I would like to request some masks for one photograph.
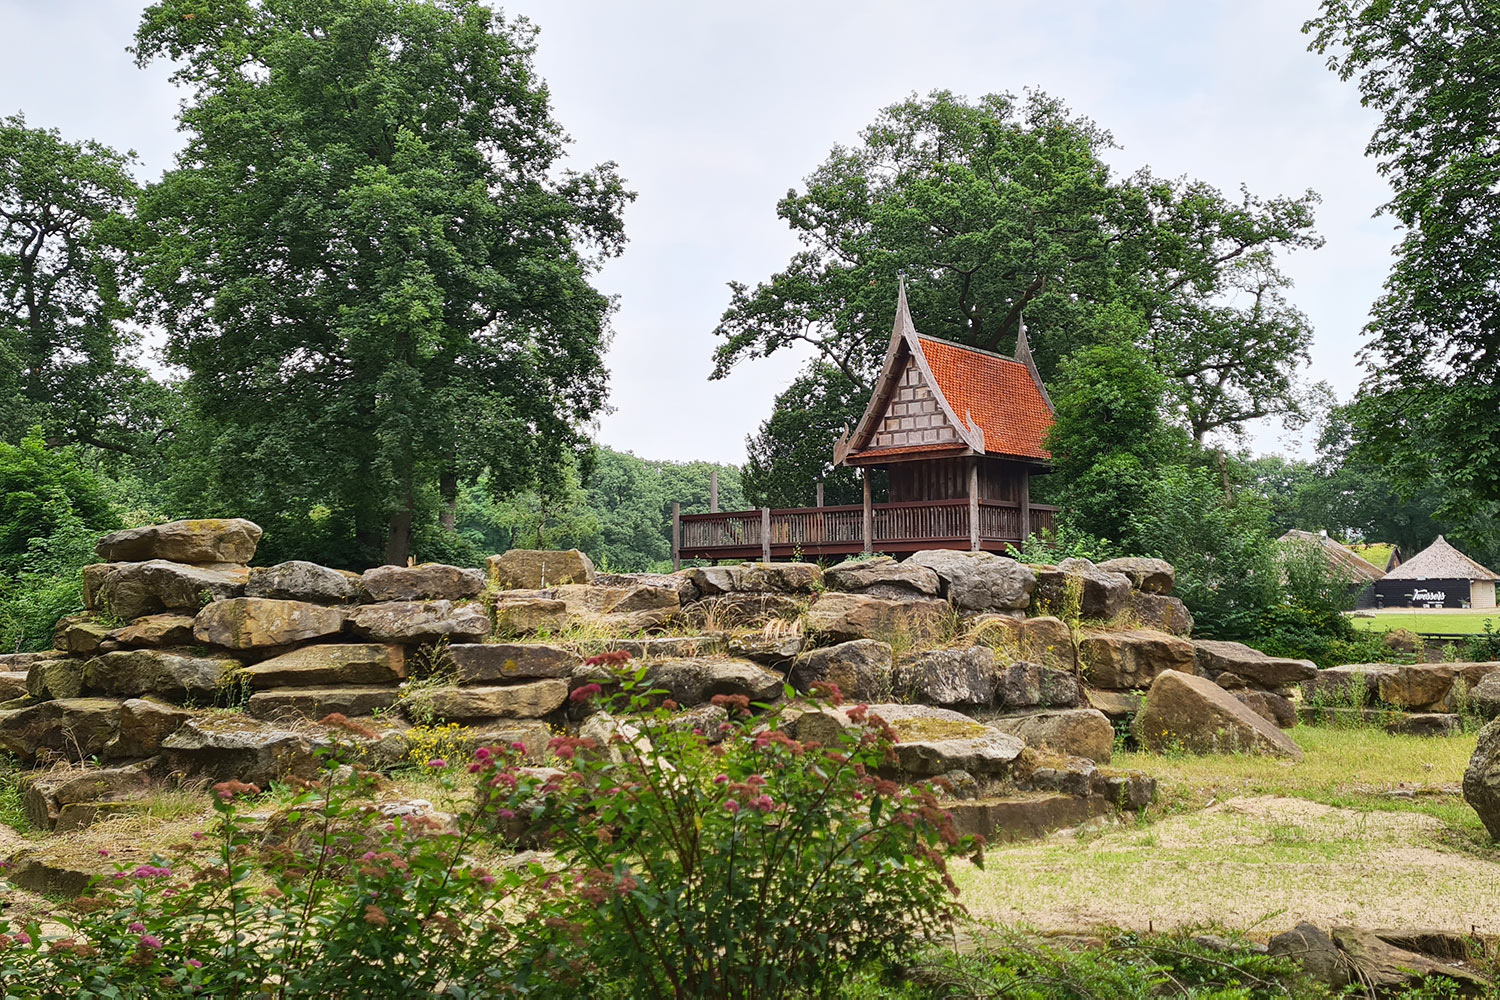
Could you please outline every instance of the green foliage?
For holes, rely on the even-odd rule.
[[[1085,558],[1096,562],[1110,558],[1109,543],[1103,540],[1077,531],[1065,520],[1057,525],[1054,531],[1029,535],[1020,549],[1011,546],[1009,550],[1012,557],[1021,562],[1031,564],[1055,564],[1067,558]]]
[[[174,492],[179,509],[251,516],[275,539],[322,533],[351,561],[405,561],[420,520],[452,508],[459,483],[485,472],[496,495],[556,483],[567,456],[588,450],[580,428],[604,405],[608,299],[588,283],[596,266],[623,246],[621,211],[629,196],[609,163],[579,174],[561,169],[566,139],[532,63],[535,31],[524,19],[509,20],[477,0],[315,0],[262,5],[244,0],[205,8],[198,0],[159,0],[144,11],[134,49],[141,64],[167,58],[186,95],[180,117],[187,144],[174,167],[141,198],[141,221],[152,238],[142,250],[148,315],[168,331],[166,357],[184,368],[192,419],[183,422]],[[314,510],[330,512],[314,528],[308,523]]]
[[[1466,639],[1463,647],[1464,659],[1471,661],[1493,661],[1500,660],[1500,631],[1497,631],[1493,622],[1487,619],[1483,624],[1483,632]]]
[[[552,744],[581,781],[518,772],[506,761],[487,760],[479,784],[518,827],[545,830],[568,874],[553,914],[569,926],[570,938],[550,944],[581,964],[607,992],[578,984],[573,995],[768,998],[832,994],[850,969],[897,955],[913,939],[948,927],[960,911],[944,866],[944,855],[967,848],[935,801],[932,785],[904,786],[875,777],[891,755],[890,730],[858,708],[851,710],[855,725],[825,746],[801,743],[784,734],[779,709],[751,717],[744,696],[715,697],[732,715],[713,737],[683,727],[639,687],[643,670],[620,677],[632,715],[617,722],[607,746],[565,737]]]
[[[1419,0],[1397,3],[1362,0],[1322,0],[1318,14],[1304,25],[1314,51],[1328,56],[1329,67],[1345,80],[1356,80],[1362,103],[1380,116],[1366,149],[1392,187],[1392,199],[1381,208],[1398,222],[1403,233],[1381,298],[1374,304],[1364,360],[1369,371],[1355,409],[1366,452],[1386,466],[1406,496],[1426,491],[1438,500],[1438,513],[1462,521],[1477,515],[1492,520],[1500,494],[1500,389],[1495,377],[1494,349],[1500,330],[1500,160],[1494,155],[1500,127],[1494,96],[1500,88],[1500,7],[1463,0]]]
[[[1180,997],[1192,1000],[1306,1000],[1331,996],[1327,989],[1307,978],[1291,959],[1270,957],[1256,951],[1248,940],[1233,940],[1228,948],[1216,948],[1199,941],[1192,930],[1165,934],[1116,933],[1100,946],[1072,949],[1050,946],[1036,939],[1010,934],[970,956],[938,951],[917,957],[902,969],[899,980],[882,982],[866,979],[843,994],[851,1000],[956,1000],[974,997],[1009,997],[1018,1000],[1090,1000],[1105,997],[1133,1000],[1158,997]]]

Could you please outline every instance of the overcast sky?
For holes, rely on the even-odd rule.
[[[1121,147],[1109,159],[1122,174],[1148,164],[1158,175],[1195,177],[1234,193],[1242,183],[1261,196],[1319,191],[1318,228],[1327,246],[1288,258],[1294,301],[1311,317],[1316,333],[1311,374],[1347,398],[1360,378],[1354,360],[1363,323],[1388,268],[1393,228],[1371,214],[1389,193],[1363,152],[1374,118],[1306,46],[1299,28],[1316,4],[1275,0],[1131,2],[921,2],[525,0],[503,6],[541,27],[537,64],[551,86],[557,116],[572,135],[577,166],[614,159],[638,197],[626,214],[629,248],[598,279],[620,302],[611,354],[613,412],[598,427],[599,442],[650,458],[743,460],[744,443],[803,360],[791,354],[750,362],[723,382],[708,382],[713,328],[727,301],[727,280],[759,281],[784,264],[798,244],[775,215],[775,202],[813,169],[836,143],[852,143],[879,108],[911,93],[944,88],[969,96],[1039,86],[1112,131]],[[139,71],[125,49],[144,3],[133,0],[0,0],[0,115],[24,110],[30,124],[138,151],[142,180],[158,178],[180,144],[173,117],[177,100],[163,64]],[[1252,443],[1260,452],[1299,448],[1275,426],[1258,429]]]

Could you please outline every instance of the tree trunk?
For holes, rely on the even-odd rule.
[[[445,532],[456,533],[456,511],[458,484],[457,472],[448,467],[440,474],[439,483],[441,501],[440,520],[440,525]]]
[[[414,508],[414,495],[408,490],[405,506],[391,514],[388,529],[385,561],[387,565],[405,566],[411,554],[411,543]]]

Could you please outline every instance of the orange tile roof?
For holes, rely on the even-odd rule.
[[[917,339],[940,390],[958,419],[963,420],[966,414],[984,431],[984,449],[987,454],[1050,459],[1044,443],[1052,422],[1051,410],[1027,367],[1018,361],[919,335]]]

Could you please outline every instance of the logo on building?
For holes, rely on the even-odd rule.
[[[1423,589],[1416,589],[1411,596],[1412,602],[1434,602],[1441,603],[1446,601],[1446,593],[1442,591],[1434,591]]]

